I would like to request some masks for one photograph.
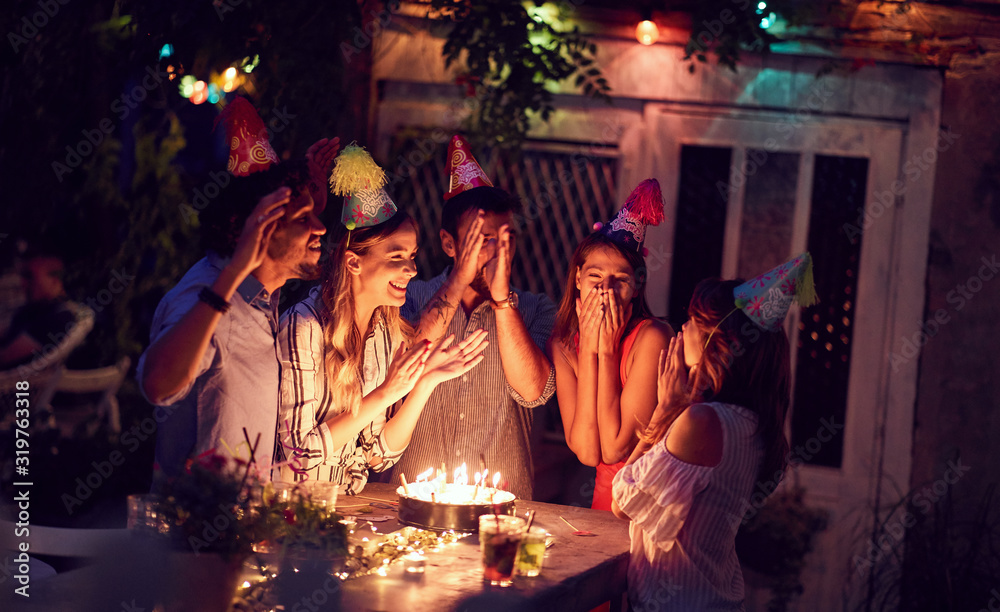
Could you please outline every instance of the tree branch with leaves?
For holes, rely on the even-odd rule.
[[[446,68],[461,64],[464,69],[455,82],[466,87],[466,96],[477,99],[464,125],[476,147],[488,144],[505,149],[516,149],[525,139],[534,116],[547,122],[554,110],[553,91],[558,83],[573,77],[574,87],[581,87],[586,95],[610,102],[608,82],[594,62],[596,45],[576,27],[565,29],[557,27],[558,17],[551,17],[529,4],[502,0],[471,2],[464,0],[431,0],[432,17],[450,25],[443,51]]]

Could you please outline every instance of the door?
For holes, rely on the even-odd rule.
[[[895,293],[891,273],[898,212],[895,196],[905,124],[750,111],[713,113],[663,104],[646,107],[647,153],[636,167],[637,175],[658,177],[663,187],[668,221],[648,233],[649,301],[655,313],[666,313],[675,328],[686,320],[686,305],[696,281],[711,276],[751,278],[808,249],[813,254],[819,304],[801,311],[794,307],[785,324],[792,345],[793,403],[787,424],[798,481],[806,488],[808,504],[829,510],[831,526],[822,535],[803,577],[806,588],[799,609],[827,609],[832,601],[844,601],[853,556],[866,545],[875,490],[886,482],[909,483],[909,440],[912,430],[912,405],[889,410],[887,361]],[[885,453],[886,441],[877,433],[887,424],[905,452]]]

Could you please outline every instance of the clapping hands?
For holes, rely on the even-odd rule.
[[[401,399],[411,391],[425,371],[432,347],[430,341],[423,341],[408,349],[405,344],[401,344],[393,357],[388,369],[384,382],[378,387],[384,395],[385,404],[390,405]]]
[[[434,386],[443,382],[457,377],[469,371],[481,362],[484,357],[482,353],[489,343],[486,339],[487,332],[481,329],[474,332],[461,342],[452,346],[454,335],[450,335],[443,339],[432,352],[427,361],[422,381]]]

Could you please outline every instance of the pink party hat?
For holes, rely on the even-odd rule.
[[[643,181],[631,192],[625,204],[612,221],[600,228],[601,233],[629,250],[641,252],[647,225],[657,225],[664,220],[664,205],[662,193],[658,182],[654,177]]]

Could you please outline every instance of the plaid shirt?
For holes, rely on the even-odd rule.
[[[445,334],[454,334],[457,343],[479,328],[487,330],[489,343],[483,362],[463,376],[440,384],[430,397],[419,419],[407,450],[393,469],[393,483],[401,472],[411,481],[428,468],[446,466],[449,475],[464,462],[470,476],[480,469],[480,454],[485,457],[487,470],[501,473],[508,489],[521,499],[531,499],[533,492],[533,469],[530,445],[532,408],[545,404],[555,391],[554,369],[550,366],[545,387],[540,397],[530,401],[523,398],[511,387],[504,374],[497,339],[497,321],[489,302],[484,302],[468,315],[459,306]],[[516,291],[518,310],[533,341],[543,351],[554,324],[556,308],[548,296]],[[447,278],[447,271],[429,281],[411,281],[408,286],[406,303],[400,311],[403,316],[416,324],[423,309]]]

